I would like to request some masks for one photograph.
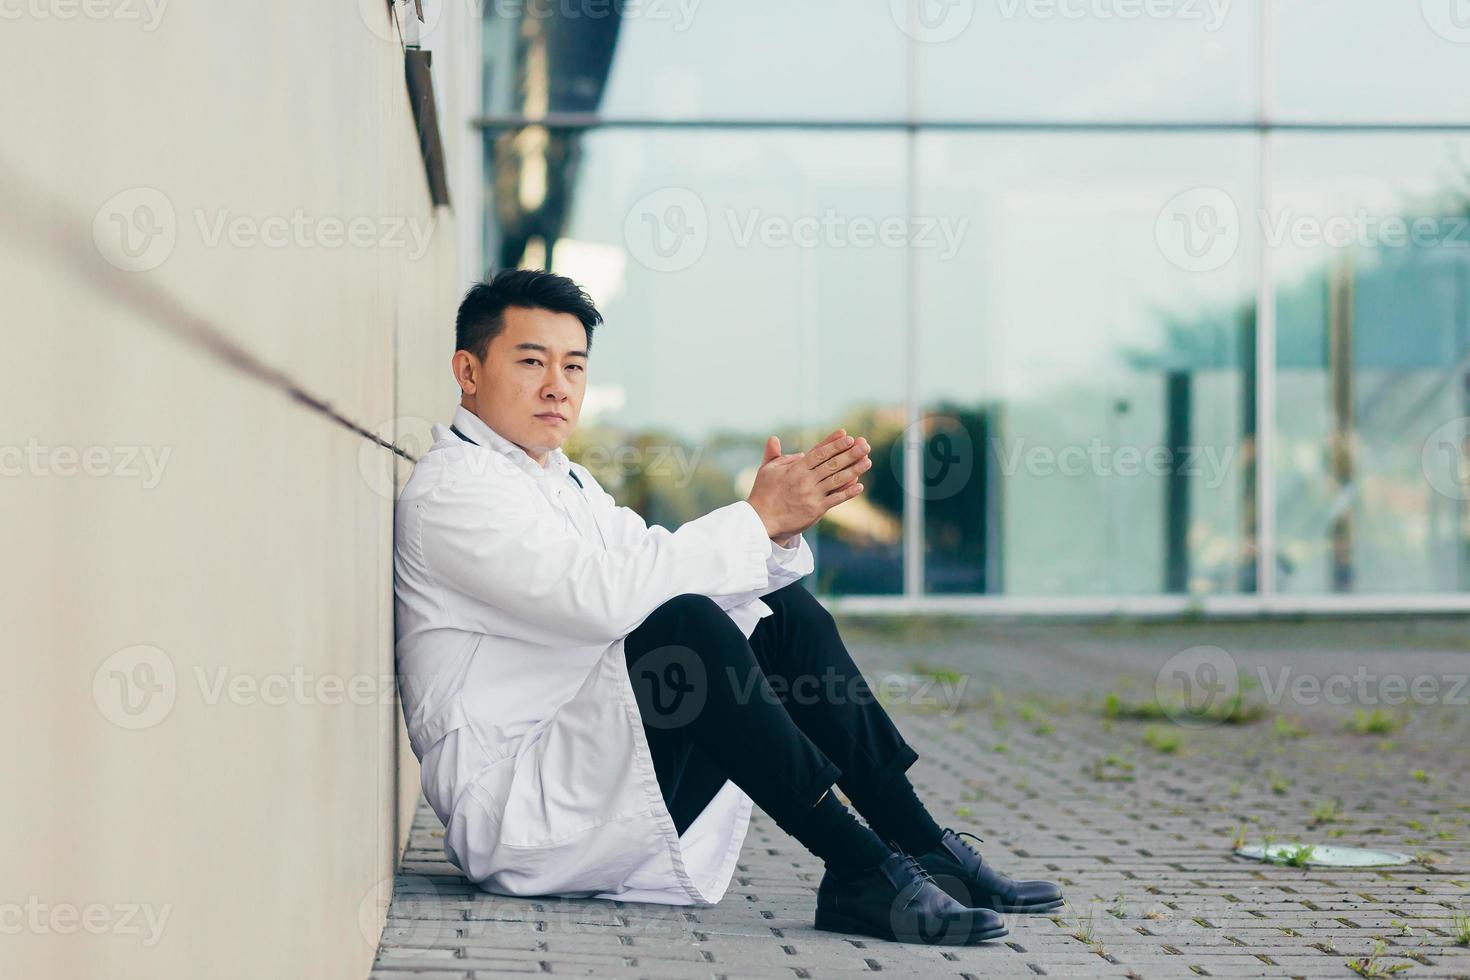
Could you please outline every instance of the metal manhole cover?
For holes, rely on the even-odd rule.
[[[1401,853],[1367,849],[1321,845],[1310,845],[1292,842],[1260,846],[1239,847],[1234,853],[1238,856],[1259,861],[1310,867],[1375,867],[1414,864],[1412,857]]]

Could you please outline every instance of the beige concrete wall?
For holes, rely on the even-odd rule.
[[[397,415],[441,416],[453,402],[444,372],[459,281],[456,214],[431,209],[405,91],[401,47],[383,39],[388,17],[381,4],[179,4],[31,0],[7,5],[0,43],[8,83],[0,90],[0,330],[0,496],[0,642],[5,670],[0,718],[4,787],[0,800],[0,977],[365,977],[372,960],[392,869],[419,788],[392,687],[391,454],[281,389],[292,386],[363,427],[388,430]],[[130,229],[134,256],[123,250],[118,220]],[[452,153],[461,136],[445,123]]]

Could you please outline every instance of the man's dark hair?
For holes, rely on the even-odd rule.
[[[580,320],[586,333],[587,349],[590,355],[593,329],[602,322],[602,316],[586,292],[571,279],[542,270],[528,269],[508,269],[472,286],[460,304],[456,319],[456,349],[469,351],[482,361],[493,338],[504,329],[504,311],[510,306],[572,314]]]

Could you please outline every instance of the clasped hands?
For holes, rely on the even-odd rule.
[[[833,507],[860,494],[864,488],[857,478],[873,465],[869,455],[872,448],[864,438],[847,436],[844,429],[839,428],[806,453],[782,454],[779,437],[768,437],[762,462],[747,500],[761,518],[769,537],[782,547],[788,547],[797,536],[814,524]]]

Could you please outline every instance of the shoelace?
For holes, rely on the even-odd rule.
[[[923,889],[925,882],[937,884],[929,873],[915,857],[903,851],[899,851],[903,859],[904,868],[913,872],[918,880],[913,883],[913,891],[904,898],[902,904],[906,907]]]
[[[961,838],[968,837],[980,843],[984,843],[984,840],[976,835],[968,832],[957,832],[947,827],[943,829],[957,838],[961,846],[968,850],[983,862],[983,856],[973,847]]]

